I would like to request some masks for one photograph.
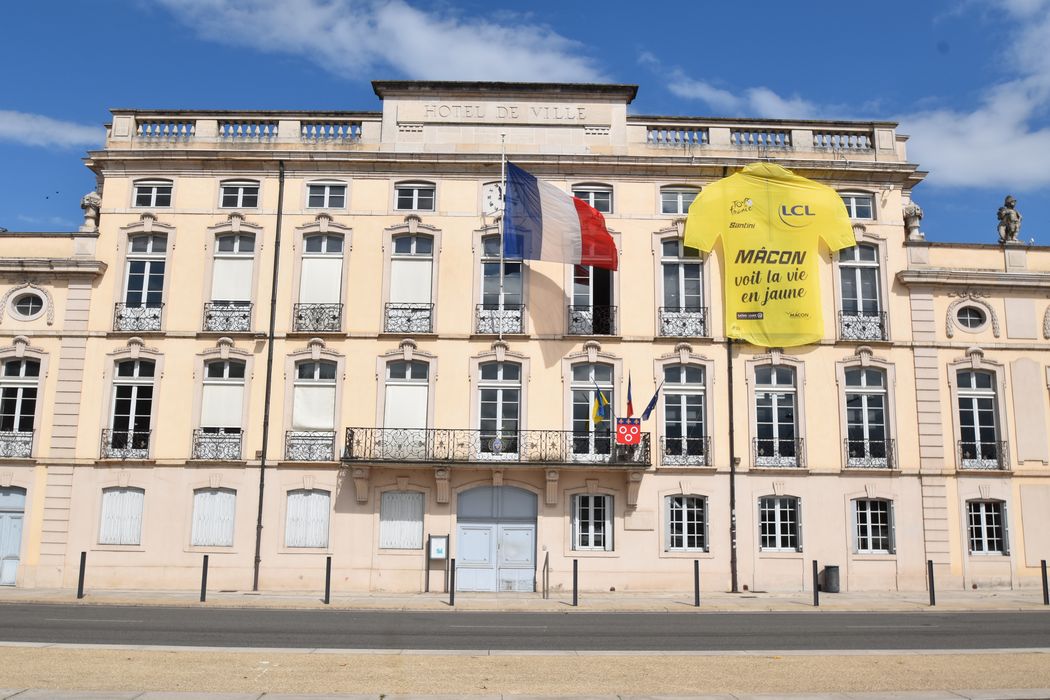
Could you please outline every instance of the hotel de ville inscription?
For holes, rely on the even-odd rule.
[[[485,124],[610,125],[612,116],[610,106],[600,104],[506,102],[479,101],[475,102],[411,102],[398,105],[398,121],[404,123],[472,123]]]

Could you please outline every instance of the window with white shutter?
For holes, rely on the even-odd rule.
[[[140,545],[144,494],[144,489],[130,487],[115,487],[103,489],[100,522],[99,545]]]
[[[336,390],[336,363],[329,361],[307,361],[296,364],[296,376],[293,391],[292,431],[334,431],[335,394]]]
[[[305,237],[301,268],[299,298],[299,304],[341,304],[341,290],[343,255],[343,236],[324,234]]]
[[[206,364],[201,409],[201,427],[208,432],[230,432],[237,433],[241,432],[245,369],[245,363],[237,360],[217,360]]]
[[[239,302],[246,305],[252,298],[252,285],[255,238],[253,234],[230,234],[217,237],[216,241],[211,298],[215,302]]]
[[[234,535],[235,505],[235,491],[231,489],[208,489],[194,490],[193,519],[191,540],[192,546],[232,546]]]
[[[309,490],[302,489],[289,491],[287,495],[285,546],[291,548],[326,548],[328,544],[330,501],[330,492],[323,490]]]
[[[380,538],[379,547],[383,549],[420,549],[423,545],[423,492],[387,491],[382,494],[380,510]]]

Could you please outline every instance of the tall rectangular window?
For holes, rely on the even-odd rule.
[[[796,408],[797,397],[795,371],[792,367],[767,365],[755,368],[755,412],[757,436],[755,440],[755,466],[791,467],[800,466]]]
[[[589,266],[575,265],[573,269],[573,291],[572,304],[569,308],[569,322],[568,333],[572,335],[614,335],[616,331],[616,307],[612,305],[614,296],[613,281],[613,271]]]
[[[117,363],[113,384],[112,409],[108,439],[104,440],[104,457],[111,458],[148,458],[152,423],[152,408],[155,373],[155,364],[148,360],[125,360]]]
[[[964,370],[957,372],[958,414],[960,430],[960,468],[992,469],[1005,468],[1005,445],[1000,444],[998,426],[998,402],[994,374],[986,371]]]
[[[521,390],[521,365],[510,362],[488,362],[480,365],[479,372],[479,426],[481,434],[481,453],[487,458],[513,457],[518,451]]]
[[[971,554],[1004,554],[1008,553],[1006,533],[1005,506],[1002,501],[975,501],[967,501],[967,511],[969,550]]]
[[[572,366],[571,390],[572,394],[572,445],[574,461],[601,461],[611,453],[613,443],[612,426],[614,421],[613,412],[616,405],[613,389],[613,366],[604,364],[579,363]]]
[[[35,416],[40,369],[39,361],[27,358],[4,360],[0,377],[0,433],[32,433],[34,429]],[[0,447],[0,455],[4,449]]]
[[[235,491],[229,489],[210,488],[194,490],[192,531],[191,542],[193,546],[232,546],[234,542],[235,504],[236,499]]]
[[[433,297],[434,238],[424,235],[403,235],[394,238],[390,266],[389,302],[386,309],[385,328],[386,332],[405,332],[432,333]]]
[[[309,490],[302,489],[289,491],[287,495],[285,546],[289,548],[324,548],[328,547],[330,506],[330,492],[325,490]]]
[[[128,487],[103,488],[100,521],[99,545],[140,545],[144,497],[144,491],[138,488]]]
[[[424,494],[420,492],[402,491],[387,491],[382,494],[380,508],[380,525],[379,548],[384,549],[419,549],[423,547],[423,522]]]
[[[886,415],[887,403],[887,385],[885,373],[881,369],[856,367],[845,370],[847,435],[846,442],[847,466],[882,468],[892,467],[892,453],[888,436]]]
[[[673,495],[665,498],[667,527],[666,534],[666,550],[671,551],[707,551],[707,527],[706,498],[701,496]]]
[[[798,497],[764,497],[759,500],[759,520],[760,550],[765,551],[801,551],[800,520],[800,505]]]
[[[894,552],[893,529],[893,505],[891,501],[880,499],[855,499],[853,503],[855,534],[855,546],[857,553],[866,554],[888,554]]]
[[[707,436],[705,426],[705,380],[703,367],[677,364],[664,367],[664,432],[662,460],[664,464],[707,464]]]
[[[609,551],[613,550],[612,533],[612,496],[607,495],[580,494],[573,496],[573,550],[596,550]]]

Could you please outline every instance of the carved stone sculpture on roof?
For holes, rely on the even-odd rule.
[[[1021,226],[1022,216],[1016,209],[1016,199],[1010,195],[1007,195],[1004,201],[1004,205],[998,209],[997,216],[999,222],[998,231],[1000,243],[1011,243],[1018,242],[1018,238]]]

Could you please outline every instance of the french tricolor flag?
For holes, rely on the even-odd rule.
[[[617,249],[601,213],[578,198],[570,196],[553,185],[539,181],[534,176],[511,163],[507,163],[507,188],[503,238],[505,257],[560,262],[616,270],[618,265]]]

